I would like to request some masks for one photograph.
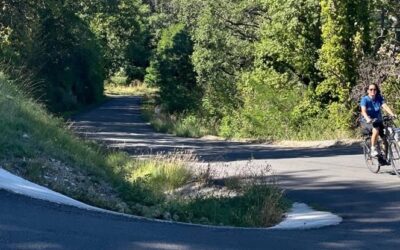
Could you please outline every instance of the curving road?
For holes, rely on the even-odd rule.
[[[202,161],[210,162],[213,168],[233,173],[245,166],[249,159],[254,159],[251,167],[257,171],[260,167],[270,164],[281,185],[286,189],[290,198],[296,201],[305,202],[319,209],[328,210],[343,217],[344,221],[338,226],[310,230],[280,231],[211,228],[158,222],[88,211],[66,206],[62,206],[9,193],[5,191],[0,191],[0,249],[400,249],[400,179],[393,175],[388,167],[379,174],[371,174],[364,166],[359,146],[338,147],[318,149],[306,148],[286,148],[263,144],[252,144],[182,138],[156,133],[140,117],[140,99],[133,97],[115,97],[100,107],[74,118],[76,130],[84,136],[95,139],[112,147],[118,147],[130,153],[147,155],[159,152],[169,152],[177,150],[190,150],[197,154]]]

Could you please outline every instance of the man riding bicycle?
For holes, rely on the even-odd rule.
[[[397,117],[393,112],[388,106],[385,102],[383,97],[377,84],[370,84],[367,89],[367,95],[361,98],[360,107],[361,105],[361,127],[370,134],[372,132],[371,141],[371,156],[375,157],[379,155],[376,146],[378,138],[378,135],[384,139],[385,149],[387,152],[387,142],[384,138],[384,129],[383,120],[382,116],[381,109],[382,108],[393,117]],[[385,152],[385,157],[387,153]]]

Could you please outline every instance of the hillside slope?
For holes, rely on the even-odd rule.
[[[82,201],[120,211],[126,210],[126,206],[118,196],[116,189],[112,184],[113,173],[107,162],[106,156],[99,147],[76,137],[66,126],[62,120],[53,116],[45,110],[43,106],[30,98],[18,88],[15,82],[8,80],[3,73],[0,77],[0,129],[1,133],[0,140],[0,166],[20,176]]]

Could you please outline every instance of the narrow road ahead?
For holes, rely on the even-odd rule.
[[[112,147],[117,147],[133,154],[150,154],[180,150],[190,150],[199,155],[200,160],[212,163],[213,168],[224,168],[224,171],[237,171],[250,159],[254,159],[251,166],[256,168],[270,164],[281,184],[293,200],[307,203],[319,209],[331,211],[343,217],[344,221],[338,226],[302,231],[282,231],[209,228],[196,226],[156,222],[81,210],[76,208],[53,204],[9,193],[0,190],[0,249],[400,249],[400,179],[392,174],[389,167],[379,174],[372,174],[365,167],[362,158],[360,148],[356,146],[318,149],[304,148],[287,148],[261,144],[252,144],[182,138],[156,133],[140,117],[140,99],[132,97],[115,98],[96,109],[76,117],[74,126],[82,135],[95,139]]]

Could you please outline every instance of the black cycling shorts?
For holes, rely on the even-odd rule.
[[[382,121],[377,121],[370,123],[364,122],[366,121],[361,121],[360,126],[361,124],[362,132],[365,135],[371,135],[372,133],[372,129],[374,128],[378,128],[379,130],[379,134],[382,139],[384,136],[384,126]]]

